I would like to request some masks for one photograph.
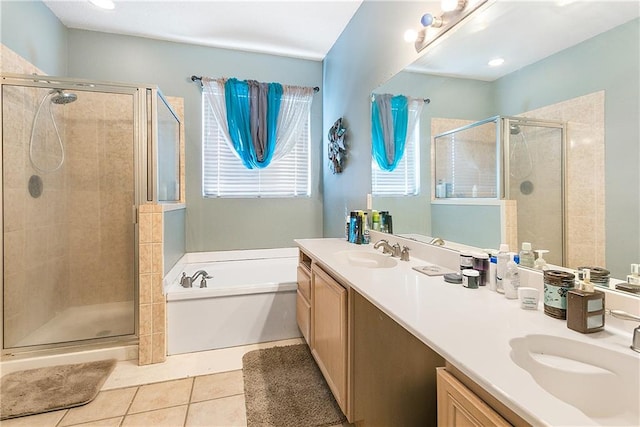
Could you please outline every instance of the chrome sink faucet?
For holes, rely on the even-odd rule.
[[[383,239],[374,244],[374,249],[378,250],[381,246],[383,249],[383,254],[391,254],[391,256],[396,258],[401,257],[401,246],[397,243],[392,246],[389,244],[387,240]]]
[[[429,243],[430,244],[440,246],[444,246],[445,244],[444,240],[438,237],[434,237]]]
[[[626,312],[619,310],[607,310],[606,312],[614,317],[625,320],[629,320],[636,321],[640,322],[640,316],[636,316]],[[632,343],[630,347],[633,351],[640,352],[640,325],[633,330]]]
[[[198,277],[202,277],[200,284],[200,288],[206,288],[207,286],[206,279],[211,279],[212,277],[204,270],[198,270],[194,275],[190,277],[183,271],[180,281],[181,286],[187,288],[192,287],[193,283]]]

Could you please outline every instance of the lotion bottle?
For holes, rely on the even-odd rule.
[[[522,248],[519,254],[519,264],[524,267],[534,268],[535,256],[532,250],[531,242],[522,242]]]
[[[508,244],[502,243],[498,252],[497,257],[496,280],[496,291],[499,293],[504,293],[503,279],[506,271],[507,264],[510,258]]]
[[[520,286],[520,280],[518,266],[514,260],[514,254],[510,254],[510,259],[507,264],[505,275],[503,279],[504,294],[507,299],[518,299],[518,289]]]
[[[538,250],[534,251],[538,254],[538,258],[535,260],[534,264],[534,268],[540,270],[547,270],[548,268],[546,261],[543,257],[544,254],[550,252],[547,250]]]

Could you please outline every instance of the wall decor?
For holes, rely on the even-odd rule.
[[[330,167],[333,173],[337,174],[342,172],[345,165],[347,155],[346,151],[345,136],[347,130],[343,124],[343,118],[339,118],[330,129],[328,135],[329,143],[328,147],[330,163]]]

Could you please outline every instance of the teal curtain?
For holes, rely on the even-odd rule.
[[[225,101],[227,113],[227,121],[229,133],[233,146],[244,166],[250,169],[261,169],[267,167],[270,163],[275,149],[277,124],[282,94],[282,86],[278,83],[259,84],[253,81],[251,85],[246,81],[241,81],[233,78],[225,81]]]
[[[387,94],[377,94],[373,96],[372,109],[372,117],[371,121],[372,125],[372,155],[381,170],[388,171],[393,171],[403,157],[407,135],[408,113],[408,101],[406,96],[400,95],[394,96]]]

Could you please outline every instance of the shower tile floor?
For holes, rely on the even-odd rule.
[[[115,427],[214,426],[246,426],[246,419],[242,370],[242,355],[252,350],[279,345],[290,345],[304,343],[301,338],[217,350],[169,356],[164,364],[138,366],[136,360],[120,361],[95,399],[87,405],[74,408],[7,420],[0,422],[2,427],[52,427],[75,426]],[[352,426],[346,423],[342,426]]]

